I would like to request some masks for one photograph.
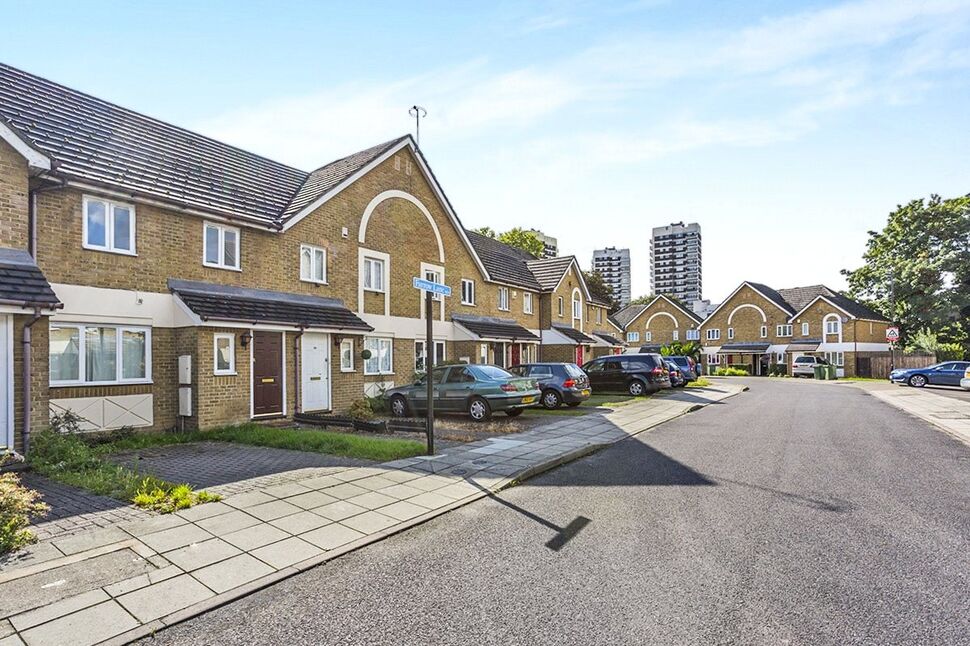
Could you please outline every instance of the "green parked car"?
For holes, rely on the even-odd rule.
[[[537,405],[540,393],[535,379],[517,377],[497,366],[469,364],[437,367],[432,370],[435,411],[443,413],[466,413],[476,421],[487,421],[494,412],[503,411],[511,418],[520,415],[524,409]],[[392,414],[399,417],[425,414],[427,407],[427,379],[423,375],[415,384],[389,389],[386,394]]]

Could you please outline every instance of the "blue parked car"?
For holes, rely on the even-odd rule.
[[[961,386],[960,382],[970,365],[969,361],[948,361],[922,368],[906,369],[897,369],[892,371],[889,376],[890,382],[904,384],[919,388],[929,385]]]

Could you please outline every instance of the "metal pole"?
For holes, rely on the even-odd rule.
[[[427,421],[426,425],[427,443],[427,455],[434,455],[434,396],[433,373],[435,354],[433,336],[433,300],[431,291],[425,291],[426,328],[425,361],[427,393]]]

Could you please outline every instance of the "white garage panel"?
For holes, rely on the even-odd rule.
[[[50,399],[50,415],[71,411],[82,418],[81,429],[87,431],[110,430],[126,426],[137,427],[153,426],[153,394],[140,394],[138,395],[121,395],[117,396],[56,399]]]

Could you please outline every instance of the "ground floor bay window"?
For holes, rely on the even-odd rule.
[[[151,381],[151,329],[146,327],[136,327],[99,324],[84,324],[50,323],[49,350],[50,386],[82,385],[100,385],[126,383],[145,383]]]

